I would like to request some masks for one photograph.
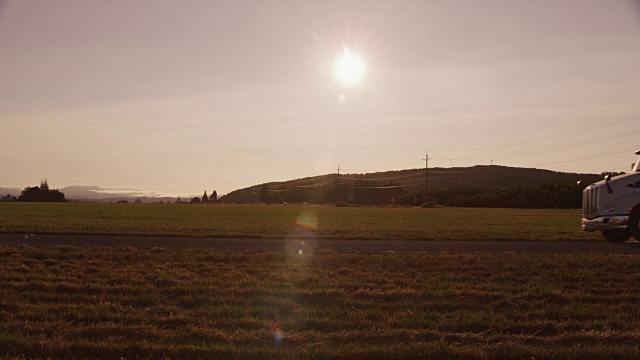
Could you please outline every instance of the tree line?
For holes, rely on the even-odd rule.
[[[396,205],[470,207],[507,208],[581,208],[583,186],[565,183],[561,184],[550,184],[537,187],[498,188],[478,187],[442,187],[432,188],[425,192],[407,192],[399,183],[365,180],[358,180],[338,185],[333,181],[321,186],[310,183],[292,187],[284,185],[271,187],[264,183],[258,192],[249,187],[248,193],[237,193],[232,196],[226,196],[219,200],[228,203],[250,203],[255,202],[280,204],[285,203],[339,204],[346,206],[373,206]],[[63,202],[67,201],[63,192],[50,188],[45,178],[38,186],[24,188],[17,200],[25,202]],[[205,190],[204,196],[191,199],[190,203],[215,203],[218,199],[215,189],[210,197]]]
[[[293,187],[284,185],[273,187],[263,184],[258,190],[250,188],[243,192],[236,193],[220,200],[227,203],[292,203],[335,204],[359,206],[374,206],[397,205],[506,208],[580,208],[582,203],[582,191],[584,187],[573,183],[550,184],[534,187],[518,187],[500,188],[478,187],[444,187],[432,188],[425,192],[408,192],[399,184],[391,182],[360,181],[346,184],[339,184],[337,188],[334,182],[325,186],[307,186]]]
[[[62,192],[57,189],[50,189],[48,184],[47,179],[41,181],[40,186],[29,187],[25,187],[16,201],[29,202],[63,202],[67,201],[63,192]]]
[[[560,209],[581,208],[582,202],[582,191],[584,187],[573,184],[550,184],[537,187],[499,188],[440,188],[430,189],[425,196],[424,192],[420,193],[408,194],[401,199],[401,203],[409,204],[417,198],[425,204],[459,207],[513,208],[556,208]]]
[[[217,203],[218,196],[216,191],[214,190],[210,196],[208,196],[206,190],[205,191],[202,197],[203,198],[197,197],[193,197],[190,201],[191,204],[210,204]]]

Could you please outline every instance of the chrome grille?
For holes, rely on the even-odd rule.
[[[590,186],[584,190],[583,195],[583,214],[585,218],[589,218],[589,217],[598,215],[598,210],[600,195],[600,186]]]

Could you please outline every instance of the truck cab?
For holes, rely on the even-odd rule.
[[[602,180],[586,187],[583,192],[582,201],[582,229],[589,232],[600,231],[605,239],[612,242],[620,242],[628,240],[631,236],[640,241],[640,151],[638,151],[639,158],[633,165],[630,173],[612,177],[608,175]]]

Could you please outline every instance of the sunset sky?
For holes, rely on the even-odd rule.
[[[172,194],[224,193],[251,185],[335,172],[356,173],[424,167],[425,150],[429,150],[430,168],[491,164],[579,172],[628,171],[640,144],[640,1],[551,0],[419,1],[307,1],[39,0],[0,1],[0,186],[21,188],[36,185],[45,177],[51,186],[96,185],[106,188],[129,188]],[[338,57],[347,51],[358,55],[366,67],[360,82],[347,86],[338,81],[334,69]]]

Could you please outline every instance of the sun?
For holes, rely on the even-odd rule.
[[[348,87],[357,85],[361,83],[366,72],[366,64],[358,54],[352,52],[345,47],[343,52],[336,61],[334,67],[334,73],[338,82],[342,85]]]

